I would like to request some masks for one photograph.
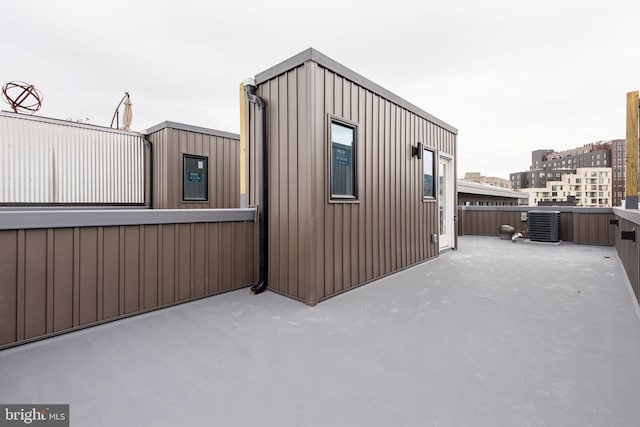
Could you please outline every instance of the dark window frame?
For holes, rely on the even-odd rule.
[[[436,201],[437,199],[436,195],[437,195],[436,181],[435,177],[440,175],[437,174],[438,171],[436,162],[437,154],[436,150],[425,147],[422,157],[422,175],[421,173],[422,181],[422,197],[423,201]],[[425,187],[424,183],[425,171],[425,163],[427,160],[427,151],[431,156],[431,163],[432,167],[431,172],[431,196],[425,195]]]
[[[208,189],[209,173],[209,161],[208,163],[209,156],[200,155],[194,154],[182,153],[183,157],[182,168],[182,202],[209,202],[208,194],[209,195]],[[204,168],[206,175],[206,179],[204,179],[204,197],[186,197],[185,190],[185,185],[187,181],[186,177],[187,165],[187,159],[204,160]]]
[[[359,124],[355,122],[333,115],[329,114],[327,122],[327,139],[328,169],[329,173],[327,178],[329,199],[329,203],[359,203],[358,186],[358,164],[359,154],[358,152]],[[343,194],[333,194],[333,154],[332,125],[334,123],[341,126],[353,129],[353,136],[351,160],[351,167],[353,195]]]

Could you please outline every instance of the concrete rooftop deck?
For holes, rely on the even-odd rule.
[[[311,308],[273,293],[252,296],[245,289],[0,352],[0,403],[70,403],[71,426],[581,426],[640,426],[640,319],[623,268],[613,248],[564,244],[556,245],[501,241],[496,238],[466,236],[460,239],[460,250],[363,287]]]

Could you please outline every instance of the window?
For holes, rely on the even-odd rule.
[[[331,198],[346,199],[354,199],[357,197],[356,184],[356,154],[355,150],[356,132],[356,126],[348,124],[332,119],[330,126],[331,154],[330,156],[331,178],[330,186],[331,192]]]
[[[425,149],[423,155],[423,198],[435,198],[434,179],[434,154],[432,150]]]
[[[208,201],[208,157],[195,155],[183,154],[183,201]]]

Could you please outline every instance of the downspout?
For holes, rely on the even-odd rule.
[[[259,143],[261,148],[261,185],[257,209],[259,236],[259,276],[258,280],[251,288],[252,294],[258,294],[267,290],[267,277],[268,269],[267,260],[268,240],[267,223],[268,201],[268,175],[267,171],[268,161],[266,127],[266,112],[265,103],[263,99],[255,94],[256,88],[254,79],[247,79],[244,83],[245,93],[249,102],[254,104],[258,107],[260,120],[258,134],[260,139]]]
[[[148,148],[149,156],[149,198],[146,208],[153,209],[153,193],[154,187],[153,182],[154,184],[153,150],[151,141],[148,138],[148,134],[142,134],[143,141]]]

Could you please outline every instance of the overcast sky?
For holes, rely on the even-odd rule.
[[[58,118],[89,119],[91,124],[109,126],[114,109],[126,90],[131,94],[134,116],[133,128],[140,131],[165,120],[169,120],[239,133],[238,86],[241,81],[311,46],[459,129],[458,146],[459,175],[469,171],[508,178],[508,173],[528,169],[531,151],[540,148],[566,149],[600,140],[624,138],[626,92],[640,89],[640,0],[578,1],[452,1],[430,2],[324,0],[316,2],[270,0],[253,4],[241,1],[62,1],[11,0],[3,2],[0,44],[0,84],[19,79],[35,85],[45,96],[39,115]]]

